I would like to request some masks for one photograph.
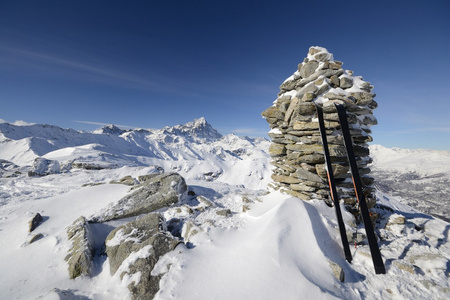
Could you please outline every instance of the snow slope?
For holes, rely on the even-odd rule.
[[[377,222],[380,248],[388,274],[375,276],[367,243],[363,238],[364,229],[355,223],[352,215],[342,207],[348,233],[358,236],[356,249],[352,244],[353,263],[349,264],[344,260],[334,210],[318,200],[307,202],[266,189],[271,173],[268,141],[230,135],[221,137],[203,118],[187,124],[159,130],[138,130],[122,131],[111,127],[92,133],[65,130],[49,125],[22,125],[0,124],[0,158],[15,163],[1,162],[0,197],[0,299],[58,299],[58,292],[80,299],[126,299],[130,297],[126,284],[115,275],[110,276],[108,259],[96,253],[93,276],[70,280],[64,258],[70,246],[65,230],[77,217],[93,215],[109,204],[117,201],[129,192],[129,186],[108,183],[128,175],[134,178],[160,170],[177,171],[185,177],[190,189],[205,200],[186,199],[162,212],[166,221],[177,218],[196,225],[198,233],[189,238],[188,247],[180,246],[160,259],[152,273],[163,275],[156,299],[448,299],[450,292],[450,243],[448,239],[450,224],[411,208],[402,196],[378,191],[379,205],[374,209],[380,216]],[[429,166],[431,154],[416,166],[408,162],[408,155],[394,157],[402,151],[376,147],[371,149],[374,156],[374,168],[388,173],[403,172],[400,161],[406,162],[406,170],[419,172]],[[106,167],[100,170],[77,168],[61,168],[61,173],[40,177],[29,177],[25,174],[37,155],[58,161],[63,166],[75,162],[83,162]],[[28,222],[37,211],[44,217],[44,221],[32,234],[28,233]],[[339,264],[345,272],[345,281],[341,282],[333,276],[329,261]],[[35,232],[44,236],[32,244],[27,243]],[[104,238],[105,231],[99,226],[95,234]],[[217,213],[225,209],[231,210],[227,217]]]
[[[445,220],[450,222],[450,151],[424,150],[415,150],[394,148],[390,149],[377,145],[370,146],[370,151],[373,158],[373,163],[371,167],[372,174],[376,180],[377,188],[382,191],[391,195],[401,197],[401,201],[423,212],[437,216]]]

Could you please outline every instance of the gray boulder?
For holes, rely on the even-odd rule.
[[[44,176],[52,174],[56,174],[60,173],[61,167],[60,169],[60,165],[58,161],[50,160],[44,158],[38,157],[34,161],[30,171],[28,172],[28,176]]]
[[[128,283],[128,288],[132,294],[132,299],[152,299],[159,289],[159,281],[162,275],[152,276],[151,272],[160,257],[171,251],[181,242],[169,234],[162,231],[162,217],[157,212],[143,216],[142,218],[118,227],[111,232],[106,239],[105,243],[110,265],[110,270],[112,275],[119,271],[120,278]]]
[[[68,264],[68,269],[70,278],[74,279],[82,275],[86,276],[90,276],[91,270],[93,250],[91,239],[89,232],[89,226],[88,222],[85,217],[82,216],[75,220],[73,224],[67,228],[68,239],[72,242],[72,246],[68,254],[65,259]]]
[[[93,217],[91,221],[100,222],[136,216],[143,214],[149,213],[162,208],[167,207],[179,201],[180,196],[187,191],[187,186],[183,177],[176,173],[164,173],[153,176],[147,180],[138,185],[133,188],[134,191],[118,201],[118,203],[108,208],[98,216]]]
[[[43,220],[42,216],[38,213],[35,214],[35,215],[29,223],[29,232],[31,232],[39,226],[43,221]]]

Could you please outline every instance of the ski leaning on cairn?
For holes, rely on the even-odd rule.
[[[353,149],[353,145],[350,133],[346,111],[343,105],[335,103],[337,111],[347,153],[347,157],[349,162],[354,187],[361,213],[367,237],[376,274],[386,274],[385,268],[378,245],[377,240],[372,223],[365,198],[362,188],[362,184],[357,165]]]
[[[353,184],[361,212],[368,240],[372,258],[376,274],[386,274],[385,268],[377,242],[377,241],[365,198],[362,189],[362,185],[353,149],[353,145],[350,133],[345,107],[340,104],[335,104],[337,110],[342,133],[352,176]],[[328,146],[322,108],[316,104],[316,108],[319,122],[319,127],[323,146],[326,165],[326,168],[331,195],[336,210],[336,214],[342,242],[345,256],[347,261],[351,263],[352,257],[350,251],[345,229],[339,204],[339,198],[337,192]]]
[[[331,196],[335,209],[342,243],[346,260],[351,263],[352,259],[352,255],[350,250],[345,228],[339,203],[339,198],[337,192],[329,151],[328,144],[324,122],[323,113],[322,107],[321,107],[316,104],[316,110],[318,115],[320,132],[324,151],[325,161],[328,180]]]

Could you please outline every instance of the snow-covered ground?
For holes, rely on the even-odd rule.
[[[379,190],[392,196],[398,196],[400,201],[409,205],[425,213],[436,216],[450,222],[450,151],[426,150],[416,150],[393,148],[389,149],[378,145],[374,145],[369,148],[374,161],[371,167],[373,176],[376,180],[376,185]]]
[[[383,275],[375,275],[366,240],[358,238],[356,247],[352,245],[353,262],[349,264],[344,260],[334,210],[318,200],[307,202],[266,189],[271,173],[270,157],[267,153],[269,142],[263,139],[244,138],[232,135],[220,136],[203,118],[187,124],[159,130],[143,130],[123,131],[111,127],[92,133],[79,132],[46,125],[20,125],[0,123],[0,299],[57,299],[58,290],[75,299],[128,299],[129,291],[118,275],[110,276],[108,257],[95,255],[92,276],[70,280],[64,259],[71,245],[67,239],[66,228],[81,215],[88,217],[128,194],[130,186],[109,183],[129,175],[134,178],[161,170],[179,172],[202,201],[183,199],[179,204],[162,211],[165,219],[182,218],[196,226],[198,233],[189,238],[188,247],[181,245],[160,259],[153,271],[154,275],[164,273],[156,299],[448,299],[450,294],[450,260],[449,223],[407,206],[408,199],[383,185],[382,177],[377,177],[379,202],[374,210],[381,215],[377,223],[380,249],[388,272]],[[448,181],[449,152],[401,150],[372,146],[375,174],[405,174],[414,172],[424,177],[443,173]],[[61,172],[40,177],[29,177],[27,173],[37,156],[58,161]],[[349,233],[359,237],[365,232],[362,226],[355,225],[352,215],[343,209],[345,222]],[[44,221],[32,234],[28,233],[28,223],[37,211],[44,217]],[[345,274],[344,283],[337,280],[330,267],[330,260],[341,266]],[[425,202],[437,212],[449,203]],[[27,243],[37,232],[44,236],[32,244]],[[424,187],[435,188],[433,180],[420,182]],[[95,168],[69,168],[69,164],[99,167]],[[229,215],[216,214],[225,209],[231,210]],[[96,234],[105,235],[100,229]],[[442,163],[431,166],[434,161]]]

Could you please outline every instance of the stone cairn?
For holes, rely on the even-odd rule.
[[[334,60],[332,54],[322,47],[311,47],[307,56],[298,66],[298,70],[281,84],[279,94],[273,105],[262,113],[271,128],[269,136],[273,139],[269,150],[274,168],[272,176],[272,187],[304,200],[330,198],[322,144],[319,129],[315,103],[323,106],[325,124],[334,174],[340,198],[348,208],[354,207],[357,203],[337,114],[334,103],[339,103],[344,105],[347,111],[349,124],[353,141],[355,154],[364,188],[364,192],[370,208],[375,204],[373,178],[369,176],[370,170],[368,165],[371,161],[367,142],[372,141],[370,126],[378,124],[371,111],[377,107],[377,103],[372,99],[376,96],[371,91],[373,87],[360,76],[353,76],[353,71],[342,69],[342,62]]]

